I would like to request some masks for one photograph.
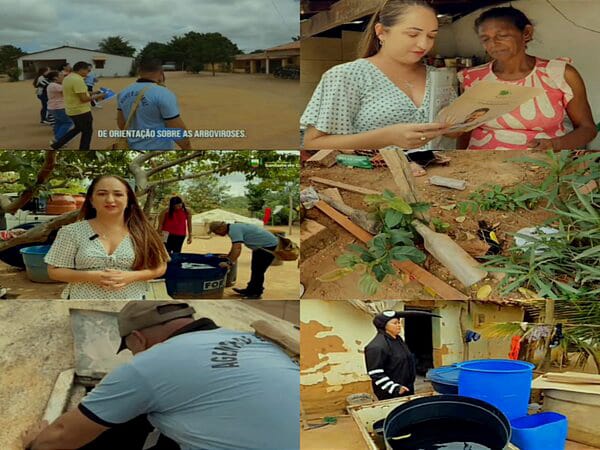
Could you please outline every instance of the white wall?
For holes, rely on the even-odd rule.
[[[36,61],[47,60],[59,60],[63,59],[72,65],[79,61],[85,61],[93,64],[93,59],[104,58],[106,61],[103,69],[98,69],[94,67],[93,72],[98,76],[110,77],[115,76],[128,76],[132,66],[133,58],[107,54],[106,53],[83,50],[72,48],[60,48],[19,58],[18,63],[19,67],[23,70],[23,61],[30,60]],[[25,79],[22,74],[20,79]]]
[[[596,123],[600,122],[600,34],[579,28],[566,20],[544,0],[521,0],[512,2],[513,6],[524,12],[532,21],[535,27],[534,40],[529,46],[529,54],[549,59],[559,57],[569,57],[573,59],[573,65],[581,74],[586,84],[589,100]],[[485,54],[473,30],[474,21],[483,10],[479,10],[444,28],[438,39],[435,51],[441,54],[467,56],[477,55],[483,57]],[[600,0],[553,0],[553,4],[569,18],[579,25],[600,31]],[[600,136],[587,146],[591,149],[600,149]],[[507,3],[498,6],[508,6]]]

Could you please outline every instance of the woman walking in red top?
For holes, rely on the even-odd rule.
[[[168,236],[165,245],[169,253],[180,253],[187,235],[187,244],[191,244],[192,240],[192,228],[191,213],[187,210],[182,198],[175,196],[169,200],[169,208],[163,210],[159,216],[159,232],[168,233]]]

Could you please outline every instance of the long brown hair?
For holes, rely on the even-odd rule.
[[[127,181],[120,176],[112,175],[102,175],[95,178],[90,185],[86,193],[85,200],[80,210],[78,220],[89,220],[96,217],[96,210],[93,206],[91,200],[96,186],[99,181],[105,178],[113,178],[118,180],[126,187],[127,197],[127,206],[125,210],[124,219],[133,243],[135,258],[133,265],[133,270],[149,269],[153,269],[168,261],[169,257],[165,247],[157,231],[152,227],[138,203],[137,198],[133,190]]]
[[[415,6],[427,8],[435,12],[435,9],[428,0],[383,0],[377,11],[373,14],[359,43],[357,53],[360,58],[366,58],[374,55],[378,53],[381,47],[379,40],[375,32],[375,24],[380,23],[385,27],[391,27],[395,25],[407,11],[411,7]]]

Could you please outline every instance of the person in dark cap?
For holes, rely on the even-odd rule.
[[[367,372],[371,379],[373,391],[379,400],[394,398],[414,394],[414,384],[416,376],[415,359],[409,348],[400,336],[402,329],[401,318],[403,313],[394,311],[385,311],[374,316],[373,323],[377,330],[377,334],[365,348],[365,357]]]
[[[297,449],[299,440],[299,369],[279,347],[251,333],[219,328],[210,318],[193,319],[194,309],[186,303],[133,301],[126,304],[118,315],[118,328],[121,340],[118,352],[128,348],[135,357],[108,374],[81,402],[78,407],[65,413],[50,425],[44,424],[23,437],[24,448],[33,450],[56,449],[104,450],[111,449],[143,450],[152,445],[152,450],[245,449],[277,448],[283,450]],[[161,434],[154,446],[155,433],[150,434],[154,428]]]

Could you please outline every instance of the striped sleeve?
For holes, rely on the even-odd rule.
[[[401,389],[402,385],[397,383],[388,376],[383,368],[385,363],[386,356],[384,352],[381,348],[371,348],[367,347],[365,350],[365,358],[367,369],[367,373],[372,380],[374,385],[375,394],[379,397],[383,394],[388,395],[393,395]]]

